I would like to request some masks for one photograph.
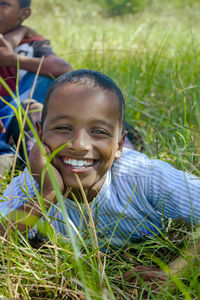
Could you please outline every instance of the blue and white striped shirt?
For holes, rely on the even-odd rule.
[[[110,243],[116,246],[122,246],[128,241],[132,241],[147,235],[151,235],[158,232],[162,229],[162,217],[184,220],[197,224],[200,218],[200,182],[199,178],[174,168],[167,163],[160,160],[150,159],[145,155],[129,149],[123,149],[122,157],[114,163],[112,167],[108,172],[104,183],[98,195],[90,204],[99,239]],[[38,183],[31,176],[26,169],[22,174],[13,179],[12,185],[8,187],[1,198],[0,207],[0,211],[2,215],[8,215],[8,210],[12,211],[16,209],[36,194],[33,185],[33,181],[38,190]],[[85,227],[84,222],[78,207],[74,201],[66,199],[65,204],[69,217],[76,227],[84,231]],[[52,221],[53,225],[57,231],[64,235],[67,235],[62,213],[57,204],[51,208],[49,215],[51,217],[56,216],[56,220]],[[82,206],[87,220],[87,215],[84,204]]]

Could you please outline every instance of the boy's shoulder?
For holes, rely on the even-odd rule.
[[[150,162],[151,160],[144,154],[137,151],[125,148],[123,148],[121,158],[115,161],[112,167],[112,173],[119,176],[124,176],[143,175],[147,175],[149,174]]]
[[[139,177],[153,177],[158,179],[161,176],[166,176],[167,173],[169,177],[175,174],[178,176],[184,172],[175,168],[170,164],[167,162],[155,158],[151,159],[146,155],[142,153],[138,152],[134,150],[124,148],[122,152],[122,155],[120,159],[116,160],[115,161],[111,169],[111,172],[113,176],[117,176],[132,177],[136,176]]]

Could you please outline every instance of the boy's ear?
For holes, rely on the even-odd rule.
[[[41,122],[40,121],[36,121],[35,125],[36,125],[37,132],[40,139],[41,141],[42,139],[43,134],[42,129]]]
[[[115,154],[115,159],[119,159],[120,158],[122,154],[122,150],[125,138],[127,134],[127,131],[123,131],[123,132],[120,139],[118,143],[118,148]]]
[[[21,9],[21,14],[20,18],[21,22],[22,22],[28,18],[31,14],[31,9],[29,7],[25,7]]]

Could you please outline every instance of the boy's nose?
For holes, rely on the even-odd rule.
[[[88,152],[90,148],[90,138],[88,134],[85,130],[81,130],[79,131],[74,133],[71,143],[69,144],[69,148],[77,152]]]

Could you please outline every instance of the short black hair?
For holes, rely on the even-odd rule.
[[[119,116],[121,128],[123,129],[124,125],[125,113],[125,103],[123,95],[120,89],[112,79],[105,75],[99,72],[91,70],[83,69],[82,70],[78,70],[67,73],[63,75],[56,79],[50,87],[47,93],[45,98],[42,113],[41,122],[42,128],[47,114],[48,103],[52,93],[57,88],[64,84],[66,85],[69,84],[77,84],[82,85],[88,87],[96,87],[105,90],[111,91],[115,93],[119,102],[119,112],[120,116]]]
[[[20,9],[21,8],[30,7],[31,5],[31,0],[18,0],[19,2]]]

